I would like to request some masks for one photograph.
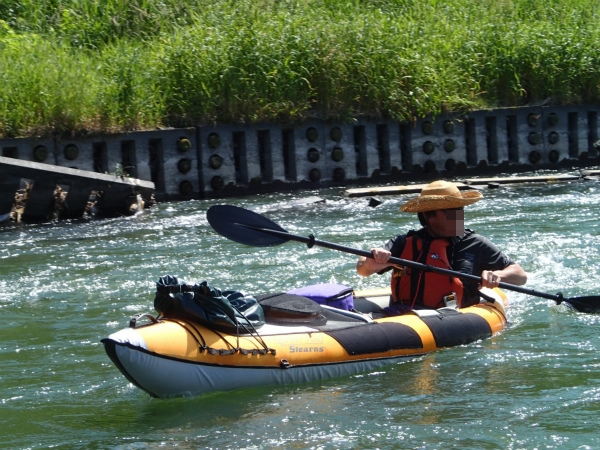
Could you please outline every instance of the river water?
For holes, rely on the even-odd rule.
[[[362,249],[381,244],[394,234],[419,226],[415,216],[397,210],[409,196],[380,197],[382,204],[371,208],[366,198],[344,198],[338,189],[231,199],[162,203],[133,217],[85,222],[6,227],[0,231],[0,447],[8,449],[39,448],[90,449],[218,448],[373,449],[582,449],[600,448],[600,315],[575,313],[551,301],[510,291],[509,328],[491,339],[392,364],[379,372],[302,385],[242,390],[193,398],[158,400],[131,386],[105,355],[100,339],[128,324],[129,317],[139,312],[153,312],[155,281],[168,273],[191,283],[206,280],[215,287],[256,293],[277,292],[317,282],[339,282],[361,289],[386,286],[389,276],[359,277],[354,270],[356,256],[293,242],[274,247],[252,248],[229,241],[213,231],[206,221],[206,210],[215,203],[230,203],[262,213],[292,233]],[[530,275],[527,287],[554,294],[561,290],[568,297],[600,294],[600,181],[581,181],[567,183],[515,185],[483,190],[484,200],[466,209],[466,225],[488,237],[520,263]],[[317,195],[326,202],[302,204],[301,200]]]

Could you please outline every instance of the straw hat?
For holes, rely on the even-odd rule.
[[[410,200],[399,208],[404,212],[423,212],[444,209],[449,209],[461,207],[472,204],[478,201],[483,197],[479,191],[472,190],[461,193],[457,187],[452,183],[444,181],[434,181],[423,188],[419,196]]]

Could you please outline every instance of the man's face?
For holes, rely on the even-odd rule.
[[[436,210],[436,216],[431,218],[429,221],[430,226],[435,234],[439,236],[445,237],[464,236],[464,212],[463,208],[457,208],[453,209]]]

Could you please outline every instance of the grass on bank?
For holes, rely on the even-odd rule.
[[[596,2],[591,0],[490,0],[474,1],[409,0],[365,1],[203,0],[4,0],[0,5],[0,137],[140,130],[164,126],[182,127],[219,122],[299,121],[309,117],[348,121],[355,117],[390,118],[405,121],[444,111],[458,111],[549,102],[556,104],[599,102],[600,30]]]

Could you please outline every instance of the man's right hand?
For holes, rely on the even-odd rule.
[[[356,267],[359,274],[363,276],[369,276],[382,270],[390,266],[388,262],[391,256],[391,252],[382,248],[372,248],[371,252],[373,256],[369,258],[361,256],[358,261]]]

